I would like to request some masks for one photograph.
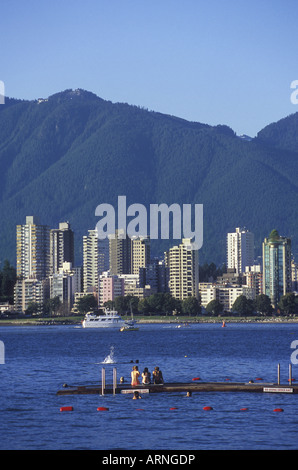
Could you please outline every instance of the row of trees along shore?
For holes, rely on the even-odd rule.
[[[176,299],[169,293],[158,293],[142,299],[132,296],[122,296],[116,297],[114,301],[109,301],[104,304],[104,307],[117,310],[121,314],[147,315],[173,315],[198,316],[202,315],[217,316],[249,316],[298,315],[298,297],[293,293],[288,293],[282,296],[277,309],[272,308],[270,300],[268,296],[263,294],[258,295],[255,300],[248,299],[243,295],[239,296],[234,303],[231,312],[224,311],[224,306],[217,300],[211,300],[204,310],[199,303],[201,302],[194,297],[189,297],[181,301]],[[92,295],[88,295],[79,300],[78,306],[78,310],[82,315],[88,311],[96,308],[96,301]]]
[[[259,315],[265,316],[280,315],[298,315],[298,296],[291,292],[282,296],[276,309],[273,309],[269,298],[266,294],[258,295],[255,300],[248,299],[243,295],[239,296],[234,303],[232,308],[232,312],[224,312],[224,306],[217,300],[212,300],[206,307],[206,309],[202,308],[199,300],[194,297],[189,297],[182,301],[176,299],[169,293],[157,293],[143,299],[132,296],[117,296],[113,302],[109,301],[104,306],[109,308],[113,308],[122,314],[147,315],[173,315],[177,314],[182,315],[197,316],[205,314],[213,316],[226,315],[248,316]],[[0,271],[0,302],[9,302],[12,306],[13,302],[13,297],[14,285],[16,281],[16,271],[14,267],[10,265],[9,261],[5,260]],[[60,299],[57,297],[53,299],[47,299],[43,306],[32,302],[25,313],[29,315],[43,315],[52,316],[69,314],[67,307],[61,303]],[[208,264],[206,263],[200,267],[200,279],[202,282],[210,280],[214,280],[225,272],[225,265],[218,269],[214,263]],[[91,310],[97,310],[97,301],[93,295],[86,295],[79,300],[77,306],[78,313],[82,315]]]

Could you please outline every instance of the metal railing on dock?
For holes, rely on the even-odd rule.
[[[101,379],[101,394],[104,395],[106,391],[106,372],[105,368],[102,368]],[[113,374],[112,388],[114,396],[116,394],[117,384],[117,369],[114,367],[112,372]]]

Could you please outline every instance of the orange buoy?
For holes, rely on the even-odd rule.
[[[202,410],[209,410],[207,411],[212,410],[214,409],[210,406],[206,406],[202,408],[204,409]]]
[[[171,407],[170,410],[177,410],[177,407]]]
[[[192,381],[200,380],[200,377],[195,377],[191,379],[193,380]]]
[[[285,411],[281,408],[277,408],[272,411],[276,412],[281,412]]]
[[[248,411],[248,408],[244,407],[239,409],[241,410],[239,411]]]
[[[98,406],[97,411],[108,411],[109,409],[110,408],[103,407],[99,407]]]
[[[64,407],[60,407],[60,412],[67,411],[73,411],[73,407],[71,406],[62,406]]]
[[[259,378],[259,377],[254,380],[263,380],[263,378]]]

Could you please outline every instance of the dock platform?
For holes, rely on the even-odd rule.
[[[69,386],[65,385],[62,389],[57,391],[57,395],[73,395],[96,394],[100,395],[109,394],[121,394],[132,393],[137,390],[141,393],[159,393],[194,392],[234,392],[277,393],[289,393],[298,394],[298,385],[290,384],[282,384],[261,382],[257,383],[220,382],[191,382],[189,383],[175,383],[155,384],[141,385],[134,387],[129,384],[117,384],[116,386],[107,384],[103,388],[101,384],[95,385],[87,385]]]

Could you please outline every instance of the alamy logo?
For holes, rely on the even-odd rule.
[[[5,364],[5,349],[4,342],[2,341],[0,341],[0,364]]]
[[[4,82],[0,80],[0,104],[5,104],[5,89]]]
[[[192,219],[192,204],[183,204],[182,207],[178,204],[174,203],[169,206],[166,204],[150,204],[149,217],[146,208],[143,204],[134,203],[127,207],[126,200],[126,196],[118,196],[118,231],[120,228],[119,238],[124,238],[128,235],[130,238],[137,237],[150,237],[150,239],[170,239],[170,223],[172,219],[172,238],[177,239],[186,238],[191,239],[190,249],[197,250],[201,248],[203,243],[203,204],[194,204],[194,211]],[[97,206],[95,211],[95,215],[101,217],[96,226],[99,239],[111,238],[115,238],[116,222],[116,213],[114,207],[110,204],[104,203]],[[132,218],[129,222],[127,218]],[[191,229],[193,224],[194,230]]]
[[[298,349],[296,349],[298,347],[298,340],[295,340],[291,342],[291,349],[295,349],[291,355],[291,363],[294,364],[298,364]]]

